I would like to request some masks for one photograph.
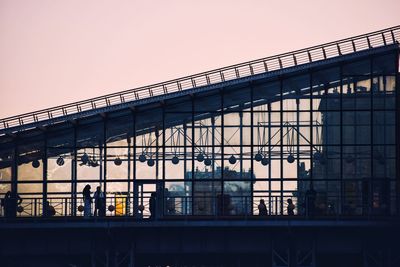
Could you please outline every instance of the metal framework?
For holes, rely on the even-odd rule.
[[[295,216],[366,216],[392,216],[397,214],[396,164],[396,81],[398,50],[395,46],[389,50],[348,62],[276,79],[268,82],[251,83],[239,88],[226,88],[205,96],[193,95],[176,103],[164,102],[149,115],[147,110],[138,109],[123,115],[106,114],[91,121],[73,125],[67,129],[58,130],[46,129],[39,136],[19,137],[4,144],[2,156],[2,192],[12,191],[23,197],[18,216],[43,216],[47,200],[60,216],[80,216],[79,207],[83,205],[81,194],[83,186],[89,184],[94,188],[99,185],[107,195],[108,216],[129,216],[139,220],[150,216],[150,194],[155,193],[157,197],[157,218],[203,216],[237,216],[247,218],[258,214],[261,198],[266,204],[269,215],[287,215],[288,198],[295,204]],[[276,95],[269,95],[271,85]],[[149,125],[137,124],[147,120]]]
[[[50,124],[65,120],[67,115],[69,119],[101,113],[101,112],[114,110],[125,107],[138,100],[153,99],[159,96],[177,93],[186,90],[196,88],[201,88],[242,78],[257,75],[268,72],[272,72],[309,63],[333,58],[344,55],[367,50],[373,48],[385,46],[398,43],[400,38],[400,26],[396,26],[390,28],[332,42],[286,53],[243,63],[201,73],[165,82],[124,91],[69,104],[2,119],[0,121],[0,134],[12,131],[28,129],[37,125]]]
[[[376,32],[200,74],[168,82],[1,120],[0,139],[0,198],[10,191],[14,206],[12,210],[4,204],[0,209],[0,234],[10,237],[10,242],[0,247],[0,255],[13,257],[20,240],[33,243],[45,251],[59,245],[72,254],[77,243],[88,258],[85,265],[126,266],[187,266],[195,259],[216,264],[220,257],[203,257],[215,250],[222,255],[228,252],[232,257],[228,265],[239,265],[251,262],[256,266],[321,266],[325,254],[355,255],[354,262],[367,266],[397,266],[399,260],[390,241],[398,240],[398,233],[394,231],[400,211],[400,188],[399,177],[400,141],[399,46],[400,26]],[[100,218],[92,215],[95,207],[85,217],[82,190],[88,184],[94,189],[99,185],[106,196],[106,214]],[[57,238],[33,230],[44,228],[58,231]],[[52,217],[46,209],[50,207],[56,212]],[[17,195],[23,200],[17,204]],[[331,243],[338,245],[332,250]]]

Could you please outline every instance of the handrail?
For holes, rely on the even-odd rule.
[[[18,115],[2,119],[0,119],[0,130],[8,129],[29,124],[52,119],[83,112],[125,103],[178,92],[189,89],[201,87],[250,76],[278,70],[327,59],[343,55],[370,49],[399,43],[400,39],[400,25],[397,26],[373,32],[315,46],[264,58],[225,67],[155,84],[127,90],[81,101]]]
[[[223,199],[219,199],[217,195],[209,196],[186,196],[181,194],[164,197],[155,200],[157,204],[157,218],[172,217],[178,218],[202,216],[208,216],[208,218],[225,216],[251,218],[249,217],[259,216],[259,210],[258,206],[261,199],[265,200],[268,217],[287,215],[287,199],[292,199],[295,205],[294,216],[301,218],[307,218],[307,210],[305,197],[301,198],[292,195],[276,196],[271,195],[269,196],[267,192],[250,196],[250,193],[239,195],[230,195],[226,206]],[[348,216],[355,216],[367,219],[384,216],[389,217],[395,216],[383,206],[379,207],[373,207],[369,204],[361,203],[357,203],[358,196],[352,196],[346,197],[347,202],[342,204],[339,195],[331,195],[329,199],[321,200],[319,204],[323,204],[323,206],[315,205],[315,214],[320,218],[332,216],[339,218],[344,218]],[[131,218],[142,219],[146,219],[151,216],[150,203],[150,191],[148,194],[140,196],[126,195],[121,195],[107,196],[104,201],[104,215],[110,217],[127,216]],[[62,197],[47,197],[48,205],[54,209],[54,214],[49,217],[54,216],[80,217],[84,216],[84,208],[85,204],[82,197],[71,198],[69,195]],[[43,197],[23,197],[22,201],[14,211],[17,217],[40,217],[49,215],[43,212]],[[6,217],[5,206],[0,206],[0,219]],[[90,212],[93,216],[96,205],[93,200],[90,204]],[[394,199],[395,195],[390,195],[390,199]],[[341,210],[339,205],[342,205]]]

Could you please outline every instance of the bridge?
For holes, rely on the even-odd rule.
[[[398,174],[400,153],[399,130],[400,107],[399,82],[400,25],[390,28],[341,40],[209,71],[165,82],[6,118],[0,120],[0,196],[3,200],[0,210],[0,235],[7,241],[0,244],[0,255],[7,266],[190,266],[399,266],[400,260],[397,252],[399,239],[400,189]]]

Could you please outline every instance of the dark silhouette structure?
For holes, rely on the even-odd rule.
[[[94,216],[104,217],[106,214],[106,197],[100,186],[98,186],[93,196],[95,203],[95,207]]]
[[[259,206],[258,204],[259,216],[266,216],[268,215],[268,211],[266,206],[265,203],[264,199],[261,199],[260,202]]]
[[[166,82],[7,118],[0,120],[0,192],[2,200],[0,223],[0,266],[298,266],[400,266],[398,253],[400,202],[400,94],[399,55],[400,25],[383,30],[206,72]],[[99,186],[93,196],[90,189]],[[92,217],[92,204],[96,215]]]

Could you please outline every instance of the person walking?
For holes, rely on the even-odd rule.
[[[290,198],[288,199],[287,200],[288,205],[287,208],[287,214],[290,216],[294,216],[294,212],[295,206],[293,203],[292,199]]]
[[[94,216],[104,217],[105,216],[106,206],[106,198],[104,192],[102,191],[100,186],[97,186],[96,190],[93,197],[95,202],[95,207]]]
[[[19,205],[22,203],[22,198],[17,194],[10,191],[8,191],[5,196],[3,200],[2,198],[1,205],[3,206],[4,212],[4,216],[9,218],[13,218],[16,217],[17,207]]]
[[[91,215],[91,202],[92,204],[91,190],[90,192],[91,187],[88,183],[84,188],[82,194],[83,194],[84,206],[84,217],[90,217]]]
[[[264,199],[261,199],[259,204],[258,207],[259,212],[259,216],[267,216],[268,211],[265,203]]]

